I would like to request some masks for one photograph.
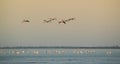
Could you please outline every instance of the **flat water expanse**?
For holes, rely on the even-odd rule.
[[[0,49],[0,64],[120,64],[120,49]]]

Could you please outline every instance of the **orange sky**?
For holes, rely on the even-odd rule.
[[[47,45],[54,46],[90,46],[109,45],[115,45],[120,44],[120,0],[0,0],[0,45],[3,46],[9,46],[7,45],[14,46],[24,46],[22,45],[30,46],[34,45],[34,46],[38,45],[39,46],[49,46]],[[59,22],[62,19],[67,19],[73,17],[77,18],[76,19],[75,21],[72,21],[66,24],[67,25],[62,24],[58,24],[57,22],[46,24],[42,23],[42,20],[50,18],[50,17],[54,17],[58,19]],[[21,23],[23,19],[27,19],[31,21],[30,23]]]

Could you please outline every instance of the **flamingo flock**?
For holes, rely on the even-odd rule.
[[[57,21],[58,24],[66,24],[67,22],[75,20],[75,18],[63,19],[65,20],[61,19],[63,20],[57,20],[57,18],[49,18],[44,20],[41,22],[46,23],[50,23],[54,21]],[[29,20],[25,19],[21,22],[26,23],[24,22],[28,23],[32,21]]]

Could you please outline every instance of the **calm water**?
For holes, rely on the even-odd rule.
[[[120,49],[0,49],[0,64],[120,64]]]

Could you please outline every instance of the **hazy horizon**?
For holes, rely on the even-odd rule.
[[[120,45],[120,0],[0,0],[0,46],[113,46]],[[73,21],[71,21],[66,24],[58,24],[57,21],[63,20],[69,18],[77,18]],[[44,20],[49,18],[56,18],[59,20],[52,22],[54,23],[42,23],[43,19]],[[21,22],[25,19],[27,19],[31,21],[30,23],[23,23]]]

